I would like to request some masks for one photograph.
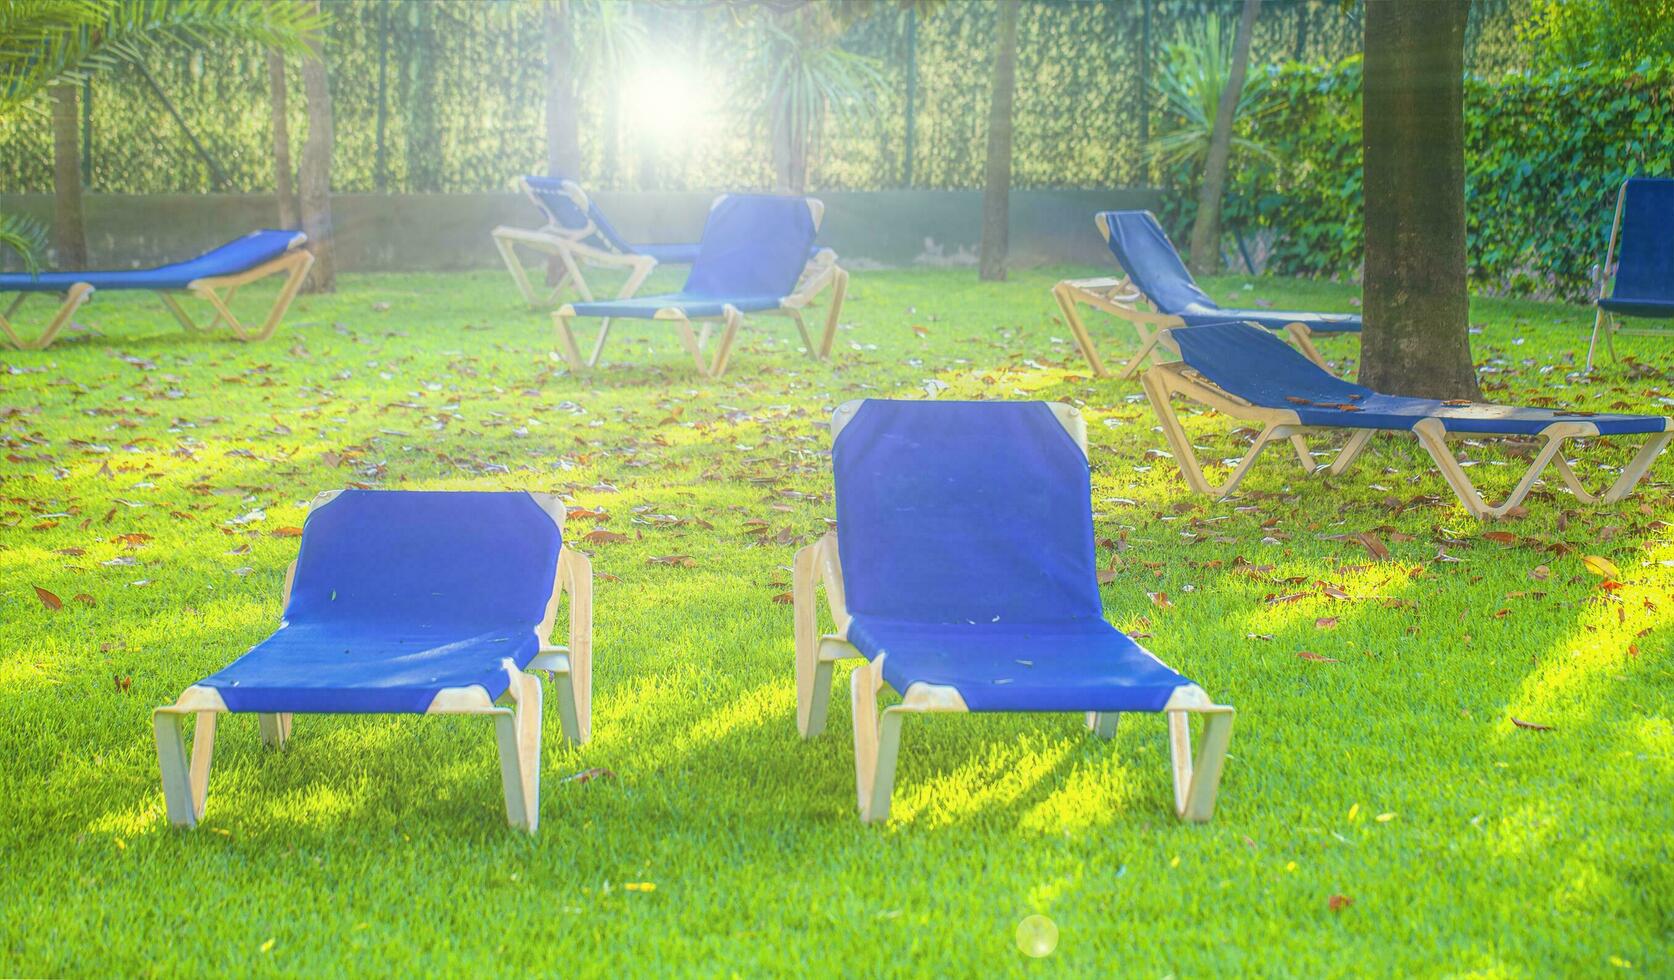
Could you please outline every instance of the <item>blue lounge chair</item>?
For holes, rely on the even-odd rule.
[[[1674,320],[1674,178],[1629,178],[1620,189],[1604,264],[1594,269],[1597,311],[1586,366],[1591,371],[1597,342],[1601,334],[1614,361],[1613,333],[1663,333],[1659,330],[1622,330],[1617,321],[1617,316]],[[1607,297],[1606,280],[1612,280]]]
[[[806,197],[731,193],[718,198],[710,211],[690,275],[678,293],[599,302],[566,304],[554,316],[562,356],[574,370],[584,366],[569,321],[576,316],[604,318],[586,367],[596,366],[613,318],[623,317],[672,321],[701,374],[717,378],[723,373],[745,313],[776,313],[793,318],[810,357],[829,357],[848,278],[829,249],[815,249],[814,242],[823,212],[823,203]],[[828,284],[834,289],[823,338],[816,346],[799,311]],[[711,365],[704,363],[703,340],[690,328],[693,320],[719,320],[725,325]]]
[[[18,293],[0,318],[0,330],[11,345],[19,349],[42,349],[48,346],[69,323],[72,314],[98,290],[144,290],[156,292],[184,329],[195,332],[200,329],[173,295],[177,292],[188,292],[208,302],[216,314],[206,330],[225,322],[240,341],[260,341],[272,336],[296,294],[314,260],[311,253],[302,248],[307,236],[296,231],[260,230],[213,249],[193,259],[151,268],[126,270],[0,274],[0,293]],[[228,305],[242,285],[282,272],[287,278],[262,325],[250,331],[234,316]],[[65,297],[46,329],[32,341],[21,337],[8,320],[32,293],[58,293]]]
[[[1238,321],[1162,330],[1159,342],[1182,357],[1180,362],[1155,365],[1144,376],[1144,387],[1187,483],[1195,491],[1223,497],[1233,492],[1264,447],[1277,440],[1291,439],[1308,470],[1315,469],[1303,436],[1314,429],[1338,429],[1352,434],[1327,470],[1332,476],[1345,471],[1378,432],[1409,432],[1421,443],[1467,510],[1478,518],[1501,517],[1520,504],[1548,464],[1556,468],[1566,485],[1584,502],[1614,502],[1627,496],[1671,438],[1670,419],[1651,415],[1622,415],[1561,411],[1389,395],[1340,379],[1314,364],[1268,332]],[[1230,417],[1263,425],[1253,445],[1222,486],[1210,485],[1169,398],[1178,393]],[[1448,435],[1491,436],[1546,440],[1503,504],[1486,504],[1448,447]],[[1596,497],[1585,489],[1561,452],[1567,439],[1644,435],[1646,443],[1606,493]]]
[[[281,628],[230,665],[186,689],[174,704],[155,711],[154,727],[169,820],[192,828],[203,815],[217,716],[225,712],[257,713],[263,741],[276,748],[288,738],[294,713],[470,714],[495,720],[508,821],[533,833],[538,821],[542,689],[535,670],[554,672],[563,732],[574,743],[586,742],[590,733],[591,637],[591,574],[588,559],[562,544],[563,505],[545,494],[490,492],[415,492],[347,490],[322,494],[309,510],[296,560],[287,574]],[[569,593],[569,647],[548,645],[562,591]],[[189,763],[182,728],[188,714],[197,717]]]
[[[560,178],[526,176],[519,179],[519,185],[546,220],[539,230],[499,226],[492,233],[497,247],[522,296],[533,307],[550,308],[571,282],[584,301],[596,299],[583,273],[584,265],[625,271],[628,275],[616,298],[631,297],[658,264],[689,264],[697,258],[698,244],[631,244],[620,234],[576,181]],[[564,268],[559,279],[544,296],[537,293],[515,249],[520,246],[557,259]]]
[[[1095,734],[1110,738],[1119,712],[1167,713],[1177,816],[1197,822],[1210,820],[1231,730],[1233,708],[1215,704],[1200,687],[1162,663],[1104,619],[1097,578],[1084,421],[1074,408],[1038,402],[916,402],[869,400],[842,404],[832,420],[837,530],[797,553],[793,574],[799,731],[810,738],[825,726],[834,660],[861,659],[851,677],[859,813],[864,822],[888,817],[902,718],[907,714],[943,712],[1084,712]],[[823,582],[836,633],[817,635],[816,587]],[[1204,743],[1194,763],[1187,715],[1206,715]],[[885,684],[902,694],[901,702],[878,712],[877,695]]]
[[[1126,275],[1119,279],[1062,280],[1052,292],[1077,342],[1096,375],[1108,376],[1076,307],[1081,302],[1132,323],[1138,335],[1140,348],[1119,373],[1120,378],[1129,379],[1156,353],[1157,329],[1236,320],[1254,323],[1269,329],[1286,331],[1309,359],[1325,368],[1325,361],[1311,340],[1315,333],[1357,333],[1362,329],[1360,316],[1251,309],[1226,309],[1218,306],[1197,284],[1155,217],[1144,210],[1098,212],[1095,224]],[[1150,304],[1152,311],[1140,310],[1140,301]]]

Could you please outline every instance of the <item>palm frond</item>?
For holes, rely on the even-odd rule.
[[[159,46],[170,44],[198,45],[218,39],[252,42],[290,52],[303,53],[308,38],[325,27],[326,17],[311,5],[291,0],[264,3],[245,0],[0,0],[0,117],[38,104],[45,91],[53,85],[79,82],[87,76],[122,63],[144,62]]]
[[[0,249],[9,250],[18,256],[26,271],[32,275],[39,274],[40,260],[46,249],[46,227],[38,222],[20,214],[0,214]]]

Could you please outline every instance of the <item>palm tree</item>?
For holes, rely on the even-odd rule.
[[[71,87],[96,73],[122,64],[141,63],[164,45],[199,46],[214,39],[249,41],[291,51],[301,51],[306,38],[322,29],[325,20],[318,10],[298,4],[260,4],[225,0],[0,0],[0,119],[22,112],[39,112],[52,94],[55,122],[55,185],[65,199],[60,201],[59,215],[79,214],[79,148],[73,134],[75,108],[73,87],[64,99],[61,87]],[[37,244],[43,238],[19,217],[0,215],[0,244],[21,254],[27,267],[36,268],[39,258]],[[66,242],[84,236],[66,235]]]
[[[1463,96],[1464,43],[1469,7],[1464,4],[1437,4],[1423,0],[1382,0],[1365,5],[1364,23],[1363,136],[1365,255],[1361,382],[1380,391],[1433,398],[1478,398],[1479,390],[1469,345],[1466,243]]]
[[[1226,85],[1221,92],[1205,160],[1203,179],[1200,184],[1196,215],[1190,238],[1190,260],[1193,270],[1200,275],[1211,274],[1219,270],[1221,233],[1220,213],[1229,167],[1233,119],[1245,82],[1253,26],[1260,9],[1261,0],[1245,0],[1236,35]]]
[[[1012,115],[1017,55],[1017,31],[1019,0],[1001,0],[999,7],[988,130],[988,139],[979,268],[979,278],[986,281],[1001,281],[1005,280],[1009,233],[1009,188],[1011,176],[1013,123]]]
[[[319,35],[314,35],[307,41],[308,55],[302,62],[302,77],[307,104],[308,132],[303,149],[300,175],[301,195],[300,204],[302,225],[315,258],[304,290],[310,292],[327,293],[335,291],[334,237],[330,201],[331,161],[334,139],[332,110],[326,65]],[[320,0],[312,0],[311,5],[317,5]]]
[[[810,153],[828,120],[844,126],[861,118],[873,95],[882,89],[883,75],[876,59],[847,51],[838,44],[841,36],[859,13],[871,13],[870,5],[814,4],[780,10],[763,21],[764,36],[748,71],[750,89],[760,96],[750,108],[751,117],[768,125],[777,190],[800,194],[806,191]]]
[[[61,83],[51,86],[55,206],[54,211],[54,238],[56,265],[63,269],[78,270],[86,267],[88,258],[84,225],[80,165],[77,94],[75,84]]]
[[[291,229],[298,227],[300,219],[293,181],[294,173],[290,146],[286,70],[284,54],[271,48],[266,55],[269,73],[276,203],[280,228]]]

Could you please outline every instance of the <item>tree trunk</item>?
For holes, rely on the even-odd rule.
[[[1463,98],[1464,35],[1469,5],[1418,0],[1382,0],[1365,5],[1363,122],[1365,259],[1361,383],[1389,393],[1444,398],[1478,398],[1479,390],[1469,346],[1466,248]]]
[[[1017,54],[1017,27],[1020,0],[1001,0],[999,8],[988,124],[988,139],[980,255],[979,278],[986,281],[1005,281],[1009,231],[1009,192],[1011,180],[1013,129],[1013,107]]]
[[[1197,210],[1190,238],[1190,264],[1195,274],[1209,275],[1219,271],[1221,234],[1220,213],[1228,175],[1231,142],[1235,116],[1246,78],[1253,25],[1259,12],[1261,0],[1244,0],[1225,87],[1221,91],[1197,203]]]
[[[270,84],[276,204],[278,215],[278,228],[293,229],[300,227],[300,220],[293,181],[293,171],[288,124],[288,103],[286,73],[284,56],[276,50],[268,50],[267,57]]]
[[[55,265],[66,270],[79,270],[86,267],[88,258],[84,225],[77,108],[77,94],[74,85],[64,84],[51,87],[55,203],[54,227]]]
[[[334,236],[330,202],[331,164],[334,137],[333,118],[326,67],[320,40],[317,36],[309,41],[310,55],[302,62],[302,78],[307,101],[308,131],[303,150],[300,176],[302,225],[316,259],[304,290],[310,292],[335,292]]]
[[[574,72],[574,45],[569,6],[562,0],[548,0],[541,6],[546,59],[545,114],[548,176],[578,179],[581,162]]]

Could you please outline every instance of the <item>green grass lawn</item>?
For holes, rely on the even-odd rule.
[[[831,365],[800,357],[788,321],[757,320],[719,383],[699,379],[667,328],[622,324],[600,372],[577,378],[552,359],[549,319],[519,307],[504,273],[346,277],[336,296],[302,298],[275,339],[258,347],[182,335],[154,298],[104,295],[82,312],[103,334],[0,358],[0,748],[6,779],[0,814],[0,975],[397,972],[990,974],[1015,972],[1567,975],[1674,973],[1674,538],[1673,457],[1626,503],[1595,510],[1552,488],[1534,493],[1525,518],[1484,526],[1466,516],[1412,439],[1385,438],[1345,477],[1311,479],[1275,450],[1229,502],[1187,495],[1137,383],[1089,379],[1046,290],[1071,268],[1026,271],[993,285],[962,269],[857,273]],[[796,735],[788,564],[834,515],[825,422],[835,404],[863,396],[925,397],[927,382],[947,397],[1073,401],[1087,412],[1107,616],[1239,713],[1217,814],[1208,826],[1174,821],[1162,718],[1131,715],[1112,743],[1095,741],[1072,716],[936,716],[907,722],[891,822],[857,822],[845,670],[825,736],[803,743]],[[491,725],[478,719],[301,716],[284,752],[263,751],[250,716],[223,720],[205,822],[192,833],[165,822],[149,713],[271,631],[307,500],[345,483],[386,488],[538,489],[606,513],[617,543],[581,543],[597,576],[594,741],[569,748],[548,705],[541,831],[532,839],[506,828]],[[1591,316],[1575,307],[1480,299],[1473,346],[1493,399],[1667,413],[1674,404],[1674,343],[1625,338],[1637,361],[1577,377]],[[1352,287],[1228,277],[1210,282],[1217,299],[1348,310]],[[1227,419],[1197,414],[1189,426],[1206,459],[1237,457],[1249,434]],[[1529,451],[1460,444],[1479,483],[1506,486]],[[1018,952],[1016,924],[1036,912],[1057,923],[1058,949],[1041,961]],[[1111,364],[1132,348],[1132,334],[1102,319],[1094,329]],[[1593,554],[1620,566],[1609,587],[1582,562]],[[1362,531],[1388,545],[1387,560],[1342,537]],[[1626,451],[1587,450],[1586,474]],[[1324,342],[1333,359],[1358,354],[1350,340]],[[593,766],[616,778],[561,782]]]

